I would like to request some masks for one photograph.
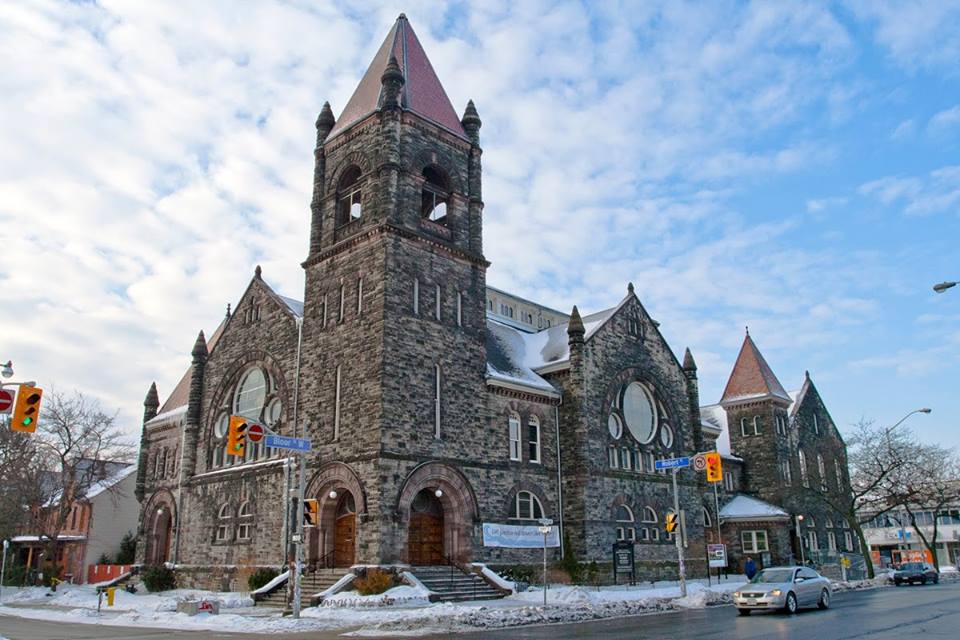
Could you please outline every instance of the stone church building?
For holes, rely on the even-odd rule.
[[[400,15],[338,119],[326,103],[316,123],[315,166],[302,302],[276,294],[258,267],[246,290],[210,336],[200,332],[193,346],[191,367],[161,405],[155,385],[146,396],[137,490],[141,505],[139,562],[176,564],[179,584],[243,589],[247,571],[284,564],[286,463],[283,452],[249,443],[243,460],[224,454],[229,415],[242,415],[283,435],[310,438],[306,496],[319,501],[319,524],[307,530],[307,563],[312,566],[538,563],[541,551],[484,546],[483,524],[534,524],[542,517],[554,519],[576,560],[609,563],[616,540],[634,542],[638,576],[675,574],[677,550],[662,528],[673,504],[670,476],[654,470],[654,461],[704,450],[696,367],[689,350],[680,362],[629,285],[613,307],[597,313],[561,312],[487,286],[483,239],[481,120],[471,101],[458,117],[407,19]],[[771,479],[770,493],[756,487],[759,497],[781,504],[775,458],[749,458],[740,444],[779,439],[771,421],[786,413],[792,399],[778,392],[750,401],[724,398],[731,425],[762,408],[758,435],[730,435],[730,452],[744,461],[738,473],[751,488]],[[709,495],[700,475],[687,469],[679,474],[681,509],[687,514],[688,574],[704,575],[704,524],[709,524]]]

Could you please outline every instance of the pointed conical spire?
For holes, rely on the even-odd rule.
[[[147,411],[152,409],[154,413],[159,406],[159,400],[155,381],[153,382],[150,387],[144,401],[144,406]]]
[[[472,99],[468,103],[461,121],[462,126],[471,140],[476,144],[479,140],[479,130],[482,126],[482,122]]]
[[[316,121],[316,126],[318,133],[318,143],[322,143],[322,141],[326,139],[335,124],[335,118],[331,108],[329,102],[324,102],[322,109]]]
[[[767,397],[773,397],[790,402],[791,399],[767,363],[752,339],[747,328],[743,344],[723,394],[721,403],[725,403],[750,399],[761,399]]]
[[[575,336],[580,336],[581,340],[583,335],[585,334],[585,329],[580,314],[576,305],[574,305],[571,314],[567,332],[571,339]]]
[[[198,358],[205,358],[208,354],[207,347],[205,339],[204,332],[201,330],[198,335],[191,353],[195,361]]]
[[[409,110],[463,138],[468,137],[421,44],[405,16],[401,14],[387,35],[353,94],[329,134],[328,139],[337,135],[351,126],[387,105],[385,101],[383,78],[391,59],[395,57],[397,68],[403,77],[403,86],[397,98],[399,105],[405,110]]]
[[[697,367],[689,347],[685,351],[682,367],[685,371],[696,371]]]

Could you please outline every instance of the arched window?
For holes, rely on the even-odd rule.
[[[264,441],[254,443],[247,440],[243,457],[226,454],[226,442],[231,414],[241,416],[257,423],[265,425],[280,433],[284,410],[277,383],[262,365],[253,365],[244,370],[235,386],[228,388],[221,405],[222,409],[212,427],[211,457],[210,461],[211,469],[254,461],[270,455],[276,455],[278,451],[267,449]]]
[[[703,525],[705,527],[712,527],[712,522],[709,511],[706,507],[702,507],[702,511]]]
[[[513,518],[518,519],[535,520],[543,518],[543,509],[541,504],[537,497],[528,491],[519,491],[516,495]]]
[[[217,519],[216,540],[218,542],[225,542],[230,540],[230,533],[232,516],[229,504],[223,504],[219,510]]]
[[[337,189],[337,216],[336,221],[338,226],[346,224],[361,217],[362,209],[361,171],[359,167],[353,165],[345,170],[339,181]]]
[[[521,461],[521,442],[520,433],[521,423],[519,415],[515,414],[511,414],[508,419],[509,439],[509,448],[510,460],[517,461]]]
[[[744,416],[740,420],[740,426],[741,434],[742,436],[746,436],[748,435],[747,428],[747,420]]]
[[[243,541],[250,540],[251,536],[253,521],[252,523],[253,514],[249,502],[243,502],[238,511],[238,516],[237,539]]]
[[[799,463],[801,478],[802,483],[804,487],[809,487],[809,481],[807,471],[805,454],[801,449],[798,453]]]
[[[657,523],[658,519],[656,511],[650,506],[645,506],[643,510],[643,523]]]
[[[440,171],[436,167],[425,167],[422,173],[424,181],[421,197],[421,217],[440,224],[446,224],[447,218],[447,209],[449,198],[449,189],[447,181]]]
[[[817,454],[817,459],[818,473],[820,477],[820,484],[823,491],[827,491],[827,480],[824,460],[821,454]]]
[[[527,431],[528,457],[529,462],[536,463],[541,463],[541,432],[539,419],[535,416],[531,415],[528,419]]]
[[[631,523],[635,521],[633,511],[626,505],[618,505],[616,512],[616,518],[615,518],[617,522],[626,522]]]

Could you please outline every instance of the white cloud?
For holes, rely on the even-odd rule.
[[[865,183],[859,189],[861,194],[875,198],[885,205],[899,205],[903,207],[903,212],[908,215],[927,215],[941,213],[955,213],[960,200],[960,166],[946,166],[930,172],[927,176],[889,176]]]
[[[960,57],[960,2],[956,0],[891,0],[884,2],[873,0],[856,0],[851,4],[857,16],[874,24],[876,41],[886,48],[891,59],[909,71],[923,68],[944,70],[952,74],[958,73],[957,61]]]
[[[947,133],[949,129],[953,128],[960,125],[960,105],[955,106],[941,111],[932,116],[928,124],[928,130],[931,135],[939,135]]]

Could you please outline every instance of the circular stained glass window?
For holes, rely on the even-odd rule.
[[[236,415],[255,420],[260,419],[261,412],[266,398],[267,390],[267,380],[262,370],[254,368],[245,373],[237,389],[234,411]]]
[[[656,424],[656,414],[652,399],[648,391],[639,382],[633,382],[628,385],[623,392],[622,406],[626,424],[631,434],[640,442],[645,444],[650,442],[654,437]]]
[[[667,424],[662,424],[660,428],[660,434],[659,436],[661,444],[666,448],[670,448],[673,443],[674,435],[671,427]]]
[[[279,398],[274,398],[269,404],[265,413],[265,419],[267,426],[274,427],[279,423],[282,411],[282,405]]]
[[[216,438],[222,438],[226,436],[228,430],[229,422],[229,417],[227,413],[222,413],[218,418],[214,428],[214,434]]]
[[[608,419],[608,429],[612,438],[617,439],[621,438],[623,430],[621,420],[615,413],[611,413]]]

